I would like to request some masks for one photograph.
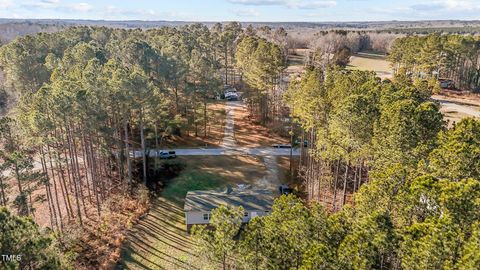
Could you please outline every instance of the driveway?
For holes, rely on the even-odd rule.
[[[474,117],[480,118],[480,111],[477,107],[463,104],[451,101],[449,101],[441,99],[433,99],[435,100],[440,103],[440,104],[445,110],[458,112]]]
[[[241,102],[239,101],[228,101],[225,108],[226,112],[226,123],[224,133],[224,140],[223,138],[222,148],[226,148],[231,149],[235,148],[236,144],[235,139],[234,129],[235,125],[235,112],[237,107],[241,106]]]

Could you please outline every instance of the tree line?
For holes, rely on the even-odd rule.
[[[236,59],[236,65],[242,74],[243,80],[252,90],[248,99],[248,103],[251,113],[259,118],[263,124],[275,120],[280,113],[281,105],[281,92],[278,86],[282,77],[282,72],[286,67],[286,57],[281,47],[264,39],[253,36],[247,36],[241,40],[237,46]]]
[[[303,130],[301,137],[302,141],[308,140],[308,148],[302,148],[299,172],[305,183],[306,191],[310,200],[319,200],[329,204],[334,211],[338,209],[348,201],[348,194],[354,193],[360,189],[361,185],[367,182],[371,168],[384,168],[394,161],[402,164],[415,163],[425,155],[424,151],[431,149],[436,133],[444,128],[443,118],[439,111],[439,105],[429,100],[431,92],[426,84],[419,80],[414,84],[400,80],[382,81],[372,72],[348,71],[338,68],[325,70],[312,68],[299,80],[293,81],[284,97],[291,110],[291,115]]]
[[[477,36],[467,35],[449,35],[431,34],[426,36],[410,36],[398,39],[394,42],[389,53],[388,60],[392,62],[395,74],[406,74],[411,77],[415,78],[432,79],[444,78],[453,80],[457,88],[478,91],[480,84],[480,41]]]

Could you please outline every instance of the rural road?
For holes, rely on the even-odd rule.
[[[181,156],[234,156],[239,155],[262,156],[290,156],[290,149],[268,148],[246,148],[238,147],[234,149],[222,148],[206,148],[184,149],[170,149],[176,152],[176,155]],[[167,151],[164,149],[150,149],[148,155],[150,157],[154,157],[158,156],[160,151]],[[134,152],[134,157],[142,157],[142,150],[138,150]],[[293,156],[300,156],[300,149],[293,149]]]
[[[449,101],[445,100],[437,99],[433,99],[438,102],[439,102],[441,106],[445,109],[450,111],[454,111],[469,115],[469,116],[476,117],[480,118],[480,110],[477,109],[473,106],[464,105]]]

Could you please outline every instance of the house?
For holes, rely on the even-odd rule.
[[[268,215],[272,207],[274,199],[273,193],[268,190],[242,189],[233,189],[229,188],[224,191],[208,190],[210,191],[191,191],[187,193],[184,209],[187,228],[188,232],[192,226],[196,224],[209,224],[212,210],[222,205],[233,207],[237,207],[242,206],[245,211],[243,222],[246,223],[254,217]]]

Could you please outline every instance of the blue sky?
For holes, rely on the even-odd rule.
[[[155,1],[151,0],[118,1],[110,0],[39,0],[35,1],[25,0],[0,0],[0,18],[44,18],[79,19],[134,20],[177,20],[200,21],[309,21],[317,22],[330,21],[363,21],[398,20],[458,19],[472,20],[480,19],[480,0],[401,0],[393,1],[371,0],[159,0]]]

